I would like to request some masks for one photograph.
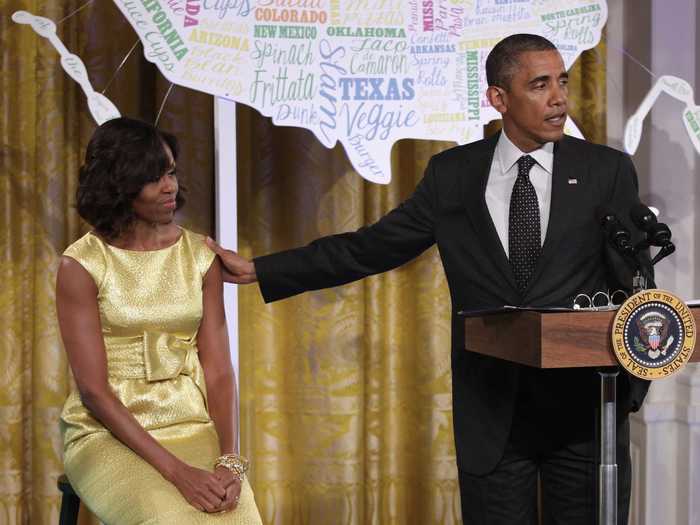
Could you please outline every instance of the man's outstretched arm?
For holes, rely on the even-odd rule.
[[[435,242],[434,227],[436,211],[435,169],[432,160],[426,169],[425,175],[411,197],[372,225],[363,227],[356,231],[322,237],[302,247],[257,257],[252,261],[248,261],[234,252],[220,248],[210,241],[210,247],[220,256],[225,270],[224,281],[242,284],[258,282],[265,302],[270,302],[308,291],[342,285],[368,276],[395,268],[416,257]]]

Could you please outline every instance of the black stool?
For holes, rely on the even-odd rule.
[[[78,496],[75,492],[65,474],[62,474],[57,481],[58,488],[62,494],[61,508],[60,510],[59,525],[77,525],[80,504],[80,500]]]

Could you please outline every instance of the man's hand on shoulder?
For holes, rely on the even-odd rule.
[[[208,236],[206,242],[208,247],[219,256],[223,265],[222,272],[222,277],[225,282],[240,284],[249,284],[257,281],[256,273],[254,263],[242,257],[233,251],[224,249]]]

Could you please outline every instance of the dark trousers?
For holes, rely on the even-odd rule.
[[[552,409],[565,407],[552,406],[562,397],[538,398],[526,384],[520,391],[510,435],[503,457],[493,471],[483,476],[472,475],[460,469],[459,476],[463,521],[465,525],[591,525],[597,524],[598,485],[597,414],[595,403],[585,400],[567,403],[570,410],[561,411],[557,417],[552,417]],[[629,445],[629,421],[626,414],[618,417],[617,436],[618,492],[618,524],[627,525],[631,483],[631,465]],[[551,393],[544,389],[545,396]]]

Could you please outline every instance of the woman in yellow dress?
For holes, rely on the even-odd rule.
[[[56,298],[59,326],[77,387],[67,400],[61,418],[64,441],[64,465],[70,482],[88,508],[106,525],[226,523],[236,525],[259,525],[261,521],[251,488],[245,478],[246,460],[237,455],[236,386],[230,359],[224,308],[221,266],[200,235],[181,228],[174,221],[174,212],[184,203],[175,172],[177,145],[174,137],[136,120],[121,118],[106,122],[96,130],[88,146],[77,193],[78,213],[95,228],[65,250],[58,269]]]

